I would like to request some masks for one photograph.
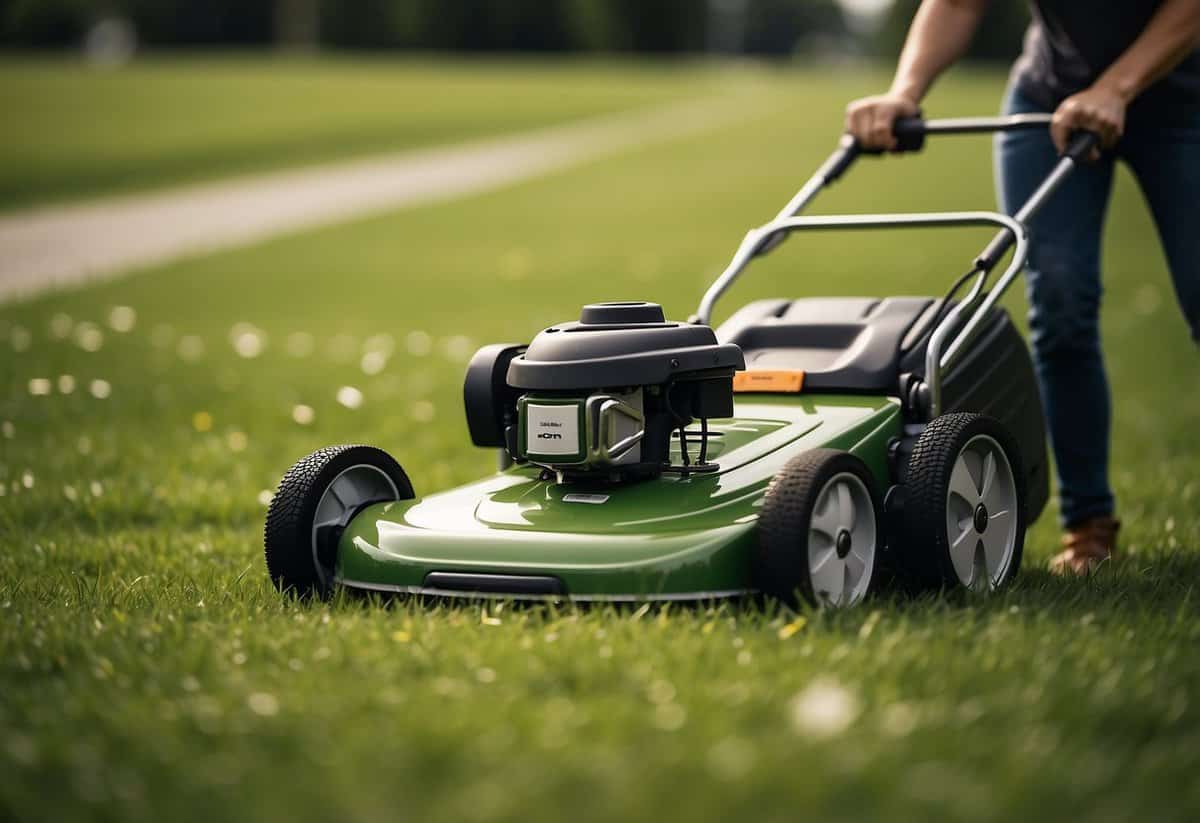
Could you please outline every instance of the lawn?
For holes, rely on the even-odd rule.
[[[0,130],[0,209],[74,197],[136,189],[489,136],[709,93],[720,77],[700,66],[643,64],[559,63],[549,72],[538,64],[520,60],[463,62],[451,65],[418,58],[395,60],[346,57],[335,59],[158,56],[118,69],[89,67],[86,63],[0,55],[0,111],[4,111],[4,128]]]
[[[396,453],[422,494],[490,472],[494,455],[470,447],[459,403],[463,361],[482,342],[523,339],[596,299],[656,299],[675,317],[688,315],[747,227],[768,218],[833,145],[844,100],[879,86],[877,74],[756,72],[756,106],[742,121],[707,135],[661,144],[481,197],[393,214],[132,274],[125,278],[0,309],[0,764],[0,817],[24,819],[200,820],[452,819],[559,820],[765,819],[1194,820],[1200,813],[1200,607],[1200,454],[1193,429],[1200,412],[1195,350],[1178,315],[1150,220],[1131,180],[1120,178],[1105,248],[1108,290],[1104,321],[1115,400],[1114,484],[1120,497],[1128,559],[1089,581],[1058,581],[1041,571],[1057,540],[1051,511],[1031,531],[1023,574],[1000,596],[877,600],[849,613],[764,614],[732,607],[664,610],[436,608],[350,599],[303,605],[282,600],[267,583],[260,550],[261,521],[275,480],[294,459],[330,442],[371,441]],[[766,295],[940,293],[986,239],[986,231],[795,238],[747,276],[718,313]],[[819,211],[989,207],[992,198],[987,140],[961,138],[931,145],[921,157],[866,162],[817,205]],[[1001,74],[963,73],[937,88],[929,114],[990,113],[1001,91]],[[552,73],[528,81],[549,90]]]

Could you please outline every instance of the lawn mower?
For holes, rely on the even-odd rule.
[[[470,360],[463,385],[467,424],[474,445],[500,450],[501,469],[479,482],[420,498],[400,464],[379,448],[357,445],[321,449],[289,469],[270,505],[265,528],[266,565],[277,588],[307,596],[348,589],[426,596],[603,601],[711,600],[759,593],[792,604],[849,607],[896,578],[923,586],[991,590],[1005,585],[1020,568],[1026,526],[1042,512],[1049,492],[1043,414],[1027,346],[998,301],[1023,269],[1028,248],[1027,221],[1097,143],[1094,135],[1080,132],[1042,185],[1013,217],[987,211],[798,217],[820,190],[837,180],[865,150],[849,135],[772,222],[750,231],[689,322],[670,322],[653,302],[608,302],[585,306],[578,321],[549,325],[527,345],[486,345]],[[994,225],[1000,231],[945,297],[763,299],[742,307],[714,331],[711,325],[715,303],[750,263],[796,232]],[[930,135],[1048,128],[1049,116],[896,121],[898,150],[918,151]],[[1010,249],[1011,261],[989,289],[990,275]]]

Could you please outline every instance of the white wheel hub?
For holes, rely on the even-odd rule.
[[[951,474],[946,504],[946,526],[950,556],[956,576],[964,586],[979,590],[993,590],[1002,581],[1012,562],[1017,540],[1017,490],[1012,468],[1003,448],[991,436],[980,434],[968,441],[955,460]]]
[[[819,492],[812,514],[808,536],[809,577],[817,600],[827,606],[844,607],[859,602],[867,593],[873,574],[878,533],[874,507],[868,488],[857,475],[843,471],[829,479]]]

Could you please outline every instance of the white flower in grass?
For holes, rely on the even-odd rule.
[[[251,359],[259,356],[266,347],[267,339],[265,332],[252,324],[245,322],[238,322],[231,329],[229,339],[236,353],[243,358]]]
[[[52,316],[49,325],[49,330],[52,337],[59,340],[63,340],[70,336],[74,326],[74,321],[70,316],[63,312],[59,312]]]
[[[653,712],[653,725],[659,730],[671,732],[679,730],[686,723],[687,715],[686,709],[674,702],[657,704]]]
[[[73,393],[76,387],[76,382],[75,377],[69,374],[59,375],[57,382],[60,393],[66,395]]]
[[[432,351],[432,339],[428,333],[420,330],[414,330],[407,335],[406,340],[406,347],[409,354],[416,356],[426,356]]]
[[[362,357],[360,364],[361,370],[367,375],[376,375],[382,372],[386,366],[387,362],[387,356],[384,352],[375,350],[366,352]]]
[[[231,452],[239,453],[243,451],[248,447],[248,436],[243,432],[239,430],[232,430],[226,436],[226,443]]]
[[[33,396],[46,396],[50,394],[52,390],[52,385],[50,380],[45,378],[34,378],[29,381],[28,388],[29,394]]]
[[[363,353],[372,352],[377,352],[382,353],[385,357],[389,357],[394,353],[396,346],[395,340],[390,334],[384,333],[371,336],[363,342],[362,349]]]
[[[112,394],[112,386],[107,380],[99,379],[95,379],[90,382],[89,390],[93,397],[100,399],[106,399]]]
[[[136,323],[136,312],[132,307],[126,306],[115,306],[110,310],[108,321],[110,328],[119,333],[127,333],[133,330]]]
[[[857,696],[850,690],[831,679],[822,678],[814,681],[792,698],[789,705],[791,721],[797,732],[816,738],[829,738],[841,734],[856,720],[860,712],[860,705]]]
[[[275,716],[279,710],[279,701],[274,695],[263,692],[257,692],[250,695],[247,699],[247,705],[251,711],[260,716],[267,717]]]
[[[310,406],[302,404],[298,404],[293,407],[292,413],[292,417],[295,422],[300,425],[309,425],[313,423],[315,419],[315,410]]]
[[[86,352],[96,352],[102,348],[104,341],[104,334],[100,327],[94,323],[84,321],[75,327],[73,336],[77,345]]]
[[[362,406],[364,399],[363,393],[358,389],[352,386],[343,386],[337,391],[336,398],[338,403],[347,408],[353,410],[360,408]]]

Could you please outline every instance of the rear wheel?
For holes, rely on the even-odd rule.
[[[936,418],[923,430],[908,461],[903,564],[922,583],[953,587],[961,586],[983,591],[999,588],[1012,579],[1021,564],[1025,531],[1025,498],[1019,452],[1013,437],[999,421],[981,414],[952,413]]]
[[[370,446],[350,445],[321,449],[296,463],[283,477],[269,508],[264,533],[264,545],[266,564],[272,581],[281,592],[292,591],[301,596],[327,596],[333,583],[337,557],[337,545],[346,526],[357,513],[370,504],[414,498],[413,488],[402,467],[386,452]]]
[[[863,461],[848,452],[817,448],[797,456],[775,477],[767,491],[759,519],[759,542],[754,582],[761,592],[795,606],[797,592],[812,604],[830,607],[846,607],[860,602],[873,588],[882,533],[879,503],[872,476]]]

